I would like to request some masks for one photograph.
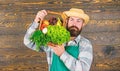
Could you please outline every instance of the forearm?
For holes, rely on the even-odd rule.
[[[60,58],[66,66],[70,71],[89,71],[90,69],[90,67],[92,62],[93,56],[92,55],[92,51],[90,48],[90,51],[84,51],[80,52],[80,53],[77,59],[75,58],[65,51],[60,57]]]
[[[34,41],[33,43],[30,39],[30,37],[34,31],[38,28],[39,23],[33,22],[29,28],[28,29],[24,37],[24,44],[29,48],[33,50],[36,50],[36,46]],[[50,51],[50,48],[41,46],[39,51],[45,51],[46,52]],[[41,37],[41,39],[42,39],[42,38]]]
[[[70,71],[77,71],[75,69],[78,64],[79,64],[80,67],[78,71],[82,71],[81,64],[77,62],[79,62],[79,60],[77,60],[77,59],[73,57],[65,51],[60,57],[60,58],[66,66]],[[77,63],[77,64],[76,65],[76,63]]]
[[[38,11],[38,12],[34,20],[34,21],[28,29],[24,37],[24,43],[27,47],[32,49],[35,50],[36,48],[36,47],[35,43],[30,40],[30,37],[33,32],[38,28],[39,23],[37,22],[41,21],[42,22],[44,18],[47,14],[47,11],[45,10],[40,10],[42,11]],[[41,50],[44,48],[44,50],[47,50],[47,46],[45,49],[44,47],[40,47]],[[42,39],[42,38],[41,37],[41,39]]]
[[[38,27],[39,23],[36,23],[34,21],[28,29],[24,37],[24,43],[27,47],[32,49],[35,50],[35,46],[36,47],[34,42],[33,42],[29,39],[31,35],[36,29]]]

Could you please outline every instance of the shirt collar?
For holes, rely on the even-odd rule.
[[[75,39],[68,42],[68,45],[78,45],[79,42],[81,38],[81,35],[78,35]]]
[[[73,40],[77,43],[75,44],[78,44],[81,38],[81,35],[79,35]]]

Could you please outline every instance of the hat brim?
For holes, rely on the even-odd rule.
[[[83,19],[85,24],[87,24],[89,20],[89,16],[86,14],[82,14],[75,12],[67,11],[63,12],[69,17],[73,16]]]

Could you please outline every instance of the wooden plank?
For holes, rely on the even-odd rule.
[[[52,10],[61,11],[68,9],[72,7],[76,7],[85,9],[86,11],[91,12],[91,11],[94,12],[99,12],[103,11],[101,12],[108,11],[112,11],[116,12],[114,11],[119,11],[120,6],[119,5],[119,1],[103,2],[105,1],[101,2],[103,1],[97,2],[92,1],[88,2],[90,1],[86,2],[88,1],[84,2],[71,0],[72,1],[35,1],[29,0],[31,1],[13,1],[9,2],[11,1],[5,2],[6,1],[1,1],[0,4],[4,6],[3,7],[2,9],[7,9],[11,11],[34,11],[42,9],[48,9]],[[13,10],[12,7],[13,7],[15,6],[15,7]],[[19,10],[20,9],[22,10]]]
[[[21,48],[23,45],[23,37],[18,35],[12,35],[14,36],[5,35],[7,36],[4,35],[2,36],[0,36],[1,41],[0,46],[0,48],[13,48],[11,47],[16,48]]]
[[[90,71],[119,71],[120,69],[119,70],[120,65],[119,64],[119,60],[120,58],[114,58],[112,59],[106,59],[99,61],[97,62],[99,63],[94,63],[92,66]]]
[[[115,45],[118,44],[116,45],[120,44],[120,35],[119,37],[120,33],[120,32],[106,32],[98,33],[100,32],[96,33],[83,33],[84,36],[90,40],[93,44],[100,45],[110,45],[108,44],[113,45]]]
[[[33,51],[29,49],[19,48],[8,48],[10,49],[2,48],[4,49],[0,49],[0,71],[32,71],[30,70],[35,71],[40,70],[47,71],[48,66],[47,63],[46,54],[42,52],[40,53]]]
[[[109,3],[120,2],[119,0],[72,0],[68,1],[70,0],[61,1],[57,0],[59,1],[53,0],[48,0],[50,1],[46,0],[42,1],[44,0],[31,0],[27,1],[23,0],[17,1],[19,0],[3,0],[5,1],[1,0],[0,1],[3,5],[5,2],[5,4],[17,2],[24,3],[30,3],[37,2],[35,3],[40,2],[53,2],[54,3],[59,2],[57,3],[62,2],[74,3],[72,2],[79,3]]]
[[[91,69],[91,71],[95,71],[93,70],[98,71],[112,71],[110,70],[115,71],[119,71],[120,69],[119,70],[120,63],[119,65],[120,56],[119,58],[120,50],[119,52],[120,48],[120,45],[114,45],[116,46],[110,45],[103,46],[97,45],[92,46],[94,47],[94,58],[93,63]]]

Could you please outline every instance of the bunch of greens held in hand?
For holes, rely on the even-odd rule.
[[[62,26],[62,23],[60,19],[58,18],[52,17],[54,18],[51,18],[48,22],[47,20],[43,20],[42,24],[41,25],[39,30],[37,30],[34,32],[33,33],[30,37],[30,40],[35,43],[36,47],[36,51],[39,51],[41,46],[48,46],[46,45],[50,42],[51,43],[60,45],[69,41],[70,39],[70,35],[69,31],[67,31],[65,27]]]

